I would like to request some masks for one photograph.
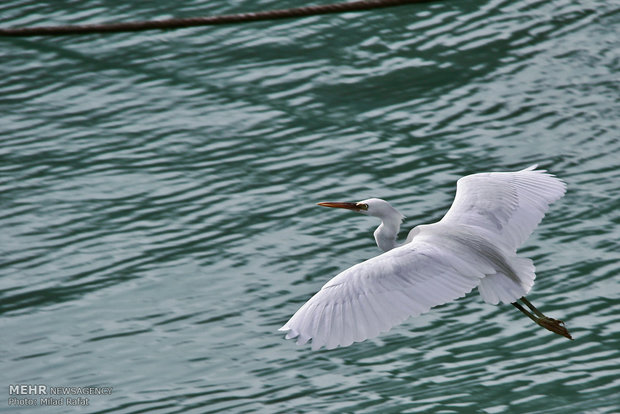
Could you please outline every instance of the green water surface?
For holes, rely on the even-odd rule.
[[[173,31],[0,40],[0,411],[14,413],[461,413],[620,413],[620,257],[619,5],[613,1],[543,0],[539,1],[463,0],[401,7],[372,12]],[[377,338],[342,349],[315,352],[285,340],[277,330],[325,282],[342,270],[379,253],[371,234],[377,223],[371,218],[314,206],[319,201],[356,201],[371,197],[385,198],[406,215],[402,236],[414,225],[438,221],[450,206],[457,178],[473,172],[522,169],[536,162],[567,182],[568,194],[556,203],[521,251],[536,262],[538,278],[529,298],[546,313],[564,320],[576,339],[570,341],[538,328],[512,307],[485,305],[477,292],[406,321]],[[117,0],[68,2],[8,0],[0,5],[2,27],[186,17],[303,6],[303,1],[225,1],[126,2]],[[88,406],[41,406],[41,395],[15,395],[15,384],[76,387],[109,387],[111,394],[71,396],[88,398]],[[8,402],[13,397],[34,399],[39,406],[24,408]]]

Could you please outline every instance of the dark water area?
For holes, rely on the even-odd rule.
[[[617,1],[443,1],[363,13],[171,31],[0,40],[0,412],[164,413],[253,412],[278,413],[352,412],[361,413],[618,413],[620,384],[620,252],[619,7]],[[536,162],[567,182],[568,189],[520,251],[536,263],[537,279],[529,298],[546,313],[564,320],[576,339],[571,341],[542,330],[510,306],[485,305],[477,292],[407,321],[375,339],[330,351],[298,347],[276,331],[306,300],[339,271],[379,253],[371,234],[377,224],[374,219],[314,206],[319,201],[356,201],[371,197],[385,198],[407,216],[400,236],[415,225],[439,220],[451,205],[457,178],[474,172],[519,170]],[[2,27],[121,21],[243,12],[305,5],[302,1],[172,2],[130,3],[113,0],[70,3],[9,1],[1,4]],[[111,387],[109,395],[72,394],[89,400],[85,407],[41,407],[40,395],[17,396],[37,400],[38,407],[9,405],[16,384],[40,384],[49,387]]]

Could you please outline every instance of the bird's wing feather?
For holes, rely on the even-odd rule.
[[[298,337],[297,343],[302,344],[311,339],[313,350],[325,346],[329,349],[350,344],[374,337],[411,316],[420,314],[435,306],[448,302],[463,296],[477,286],[484,275],[494,272],[492,265],[478,256],[472,255],[467,246],[433,235],[420,234],[412,242],[356,265],[340,273],[324,285],[321,290],[303,305],[280,330],[288,332],[287,339]]]
[[[566,190],[566,184],[544,170],[535,170],[536,165],[520,171],[510,172],[480,173],[466,176],[458,180],[456,196],[451,207],[440,222],[447,224],[464,224],[478,228],[482,234],[511,251],[515,251],[530,235],[542,219],[550,204],[563,196]]]

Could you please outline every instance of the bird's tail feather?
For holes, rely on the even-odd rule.
[[[535,268],[532,260],[515,256],[510,259],[510,266],[520,281],[517,282],[500,271],[494,274],[488,275],[482,279],[478,287],[480,293],[485,302],[496,305],[500,302],[507,304],[512,303],[529,292],[534,283],[535,276]]]

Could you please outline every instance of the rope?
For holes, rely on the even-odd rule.
[[[162,20],[101,24],[29,27],[17,28],[0,28],[0,36],[44,36],[101,33],[172,29],[211,25],[217,25],[294,18],[318,15],[349,12],[353,12],[418,3],[430,2],[435,0],[363,0],[335,4],[310,6],[295,8],[258,12],[190,18],[175,18]]]

